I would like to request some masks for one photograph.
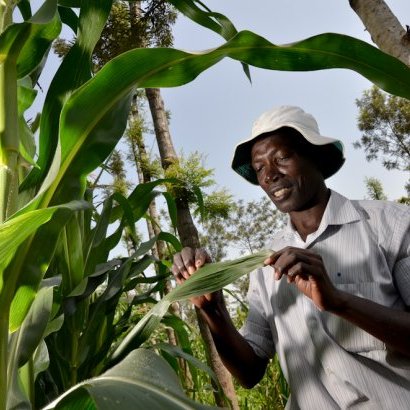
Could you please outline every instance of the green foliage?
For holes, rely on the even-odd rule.
[[[176,12],[170,4],[162,0],[141,1],[141,9],[137,2],[121,1],[115,1],[111,10],[109,18],[94,52],[93,58],[98,69],[118,55],[131,49],[145,47],[168,47],[172,45],[172,35],[171,28],[176,19]]]
[[[249,390],[244,388],[237,383],[236,384],[236,389],[241,410],[242,409],[247,409],[252,410],[256,409],[261,410],[270,409],[279,410],[284,409],[288,398],[290,394],[289,388],[280,367],[277,355],[269,362],[266,370],[265,375],[261,381],[256,386]],[[239,306],[234,317],[234,323],[237,328],[239,328],[243,325],[247,315],[247,309],[245,309],[241,306]]]
[[[187,299],[207,293],[211,293],[220,289],[242,276],[249,273],[258,267],[262,266],[264,260],[270,254],[266,250],[261,252],[232,261],[227,261],[204,265],[198,272],[161,299],[138,323],[127,336],[122,343],[118,346],[113,354],[113,361],[115,362],[122,359],[131,350],[141,345],[152,333],[155,330],[171,304],[178,301]]]
[[[257,201],[252,201],[245,203],[242,199],[234,203],[227,193],[223,191],[221,193],[216,192],[215,197],[211,196],[211,201],[215,200],[217,205],[214,209],[215,212],[208,212],[206,219],[202,221],[201,242],[207,249],[214,260],[218,261],[224,258],[227,254],[229,248],[239,250],[240,254],[251,253],[261,250],[268,245],[270,239],[279,229],[283,227],[285,216],[279,212],[268,198],[264,197]],[[247,287],[245,282],[242,287]],[[207,200],[207,196],[205,196],[205,203]]]
[[[235,205],[230,194],[225,190],[221,190],[217,191],[214,191],[209,194],[204,195],[204,214],[200,221],[201,230],[200,233],[200,241],[203,247],[206,248],[213,261],[220,261],[226,257],[229,244],[232,239],[229,231],[230,225],[231,215]],[[199,214],[199,207],[195,212]]]
[[[92,410],[109,410],[120,407],[124,409],[147,408],[147,409],[160,408],[174,410],[181,409],[211,409],[212,407],[201,405],[187,398],[181,389],[178,379],[170,366],[157,355],[149,350],[140,349],[132,352],[119,364],[100,376],[76,386],[50,405],[46,406],[44,410],[50,409],[61,409],[84,408]]]
[[[124,196],[126,196],[130,188],[130,183],[127,181],[125,167],[121,152],[115,149],[111,154],[107,165],[106,169],[113,177],[112,183],[108,185],[105,189],[105,196],[108,196],[113,193],[118,193]]]
[[[36,383],[37,389],[37,405],[44,405],[48,401],[77,383],[100,374],[110,360],[112,345],[120,341],[142,313],[138,314],[141,304],[152,303],[154,294],[164,289],[164,281],[168,280],[168,272],[163,265],[162,275],[149,277],[146,272],[155,260],[147,254],[155,244],[156,238],[141,244],[134,228],[134,219],[131,202],[116,193],[106,199],[100,215],[95,209],[86,211],[70,220],[65,228],[55,256],[45,276],[53,278],[61,274],[62,278],[61,284],[58,288],[59,304],[55,314],[65,319],[60,329],[46,338],[47,347],[50,354],[48,370],[40,375]],[[110,251],[117,245],[122,235],[125,225],[129,239],[132,240],[134,250],[128,258],[108,259]],[[120,206],[123,214],[119,226],[110,234],[113,229],[110,223],[114,208]],[[161,233],[159,238],[164,241],[178,242],[171,234]]]
[[[267,197],[263,197],[258,201],[251,201],[246,204],[241,200],[237,203],[230,223],[232,227],[232,239],[237,245],[241,253],[251,253],[266,247],[270,238],[284,225],[284,215],[278,211]]]
[[[197,377],[196,384],[189,389],[187,389],[187,394],[194,400],[196,400],[202,403],[213,403],[214,399],[213,392],[216,387],[212,384],[212,380],[206,372],[197,372]],[[203,363],[207,362],[206,353],[206,347],[199,331],[196,326],[192,326],[189,336],[189,341],[192,353],[195,357]],[[192,310],[183,309],[187,312],[188,316],[185,320],[193,323],[196,321],[195,314],[191,305],[190,308]]]
[[[177,182],[168,185],[168,190],[176,198],[183,198],[191,203],[195,202],[197,197],[195,191],[198,189],[209,187],[215,183],[211,178],[213,170],[206,169],[203,165],[203,157],[199,152],[195,152],[185,157],[182,152],[177,161],[174,161],[164,172],[165,177],[171,179],[175,179]]]
[[[404,196],[400,198],[396,201],[399,203],[407,205],[410,205],[410,197],[409,197]]]
[[[380,181],[376,178],[366,178],[365,181],[369,197],[373,200],[387,200],[387,197],[384,192],[383,187]]]
[[[217,218],[225,219],[229,217],[234,205],[232,198],[232,195],[225,189],[220,190],[216,190],[208,194],[204,195],[204,220],[211,220]]]
[[[175,21],[177,16],[176,12],[172,6],[167,2],[162,0],[157,0],[141,1],[141,6],[136,2],[115,0],[113,3],[109,16],[99,39],[94,49],[92,59],[94,64],[93,69],[95,72],[102,68],[106,63],[115,57],[125,52],[134,48],[149,47],[171,47],[173,39],[171,28]],[[68,41],[60,38],[53,43],[53,48],[57,55],[61,58],[66,56],[74,44],[72,40]]]
[[[24,121],[24,112],[33,102],[35,94],[29,77],[23,78],[26,74],[37,75],[38,65],[61,27],[55,1],[49,0],[30,21],[9,26],[1,35],[2,49],[6,58],[0,61],[1,78],[8,87],[1,89],[0,106],[5,114],[5,131],[1,133],[2,158],[7,160],[2,169],[9,167],[3,186],[1,209],[2,215],[12,217],[0,227],[2,247],[0,341],[0,407],[31,407],[34,399],[34,381],[43,386],[37,388],[37,399],[40,403],[79,380],[93,376],[101,370],[111,344],[125,328],[129,311],[118,319],[114,312],[125,289],[140,280],[134,275],[153,261],[143,256],[154,244],[142,244],[138,250],[141,254],[119,263],[107,262],[109,251],[118,243],[124,226],[128,224],[130,236],[137,242],[133,222],[143,216],[149,203],[144,196],[152,197],[152,190],[157,184],[152,185],[146,190],[133,190],[129,202],[118,193],[109,198],[100,215],[90,209],[82,213],[72,214],[87,207],[85,202],[75,201],[84,197],[87,175],[105,160],[121,136],[127,115],[128,93],[109,97],[111,108],[90,112],[97,99],[91,88],[84,94],[78,90],[91,76],[91,53],[104,25],[111,2],[88,3],[81,7],[80,15],[65,13],[79,29],[76,41],[66,55],[48,91],[40,125],[40,148],[37,165],[33,160],[35,153],[33,130]],[[114,154],[108,165],[116,174],[119,180],[123,179],[121,159]],[[150,300],[151,292],[137,298],[128,307]],[[120,221],[113,234],[107,235],[108,226],[114,221]],[[161,238],[179,246],[177,239],[165,234]],[[43,290],[38,290],[43,277],[47,277]],[[20,195],[15,187],[20,182]],[[27,169],[31,165],[33,170],[27,175]],[[50,203],[59,204],[49,208]],[[166,279],[163,274],[158,281]],[[8,149],[12,155],[6,155]]]
[[[125,228],[122,235],[122,242],[125,246],[127,250],[127,252],[129,256],[133,254],[136,250],[138,246],[142,241],[142,236],[138,230],[134,233],[127,227],[125,227]]]
[[[127,161],[134,166],[139,166],[143,175],[148,175],[153,179],[160,178],[163,176],[163,172],[159,159],[152,159],[150,153],[145,150],[144,138],[143,134],[149,133],[153,133],[152,129],[147,124],[144,116],[142,115],[143,109],[139,96],[134,96],[134,104],[139,105],[136,109],[138,115],[133,115],[129,122],[125,135],[125,140],[128,147],[128,152],[126,156]]]
[[[126,177],[126,172],[124,168],[124,163],[121,154],[118,150],[114,149],[110,155],[110,159],[108,165],[109,168],[111,173],[115,176],[115,178],[124,180]]]
[[[376,178],[366,178],[365,181],[369,198],[373,200],[388,200],[387,196],[385,195],[383,187],[380,181]],[[398,203],[406,205],[410,205],[410,197],[406,196],[403,196],[395,200]]]
[[[363,92],[362,98],[355,100],[359,110],[358,127],[363,133],[360,140],[354,143],[355,148],[361,148],[365,150],[367,161],[381,159],[383,166],[387,169],[396,169],[406,171],[410,171],[410,100],[392,95],[387,95],[374,85],[372,88]],[[406,188],[410,193],[410,182]]]
[[[79,118],[70,117],[70,109],[63,111],[63,104],[67,109],[67,99],[73,95],[74,91],[92,77],[91,59],[92,51],[100,35],[111,6],[111,1],[107,0],[96,4],[87,3],[87,7],[82,7],[78,20],[79,31],[75,43],[61,64],[49,87],[42,112],[39,134],[39,151],[37,163],[38,167],[33,168],[25,181],[21,184],[20,191],[31,189],[41,184],[45,179],[50,184],[54,179],[57,183],[63,178],[64,174],[78,173],[81,162],[81,156],[80,146],[85,147],[84,137],[93,135],[90,129],[83,135],[83,139],[79,138],[76,122],[81,122]],[[113,127],[110,131],[103,119],[107,112],[101,112],[103,117],[94,117],[84,106],[81,117],[94,118],[94,131],[98,131],[98,119],[103,121],[99,123],[106,131],[105,137],[106,141],[105,148],[112,145],[107,154],[102,146],[97,150],[90,150],[95,154],[88,157],[88,163],[92,169],[96,159],[102,161],[113,147],[113,134],[121,131],[122,124],[120,128]],[[77,194],[80,198],[84,187],[84,175],[81,175],[77,184]],[[50,201],[57,187],[53,186],[46,201]],[[87,142],[92,144],[97,138],[95,134]],[[116,102],[119,110],[125,99]],[[74,160],[74,167],[67,171],[72,160]],[[87,19],[93,19],[93,25],[87,24]],[[60,167],[65,171],[57,176]],[[35,205],[44,198],[39,196]],[[116,111],[119,119],[120,111]],[[54,156],[56,152],[62,154]],[[77,132],[74,137],[74,128]],[[103,137],[103,133],[97,137]],[[47,179],[47,173],[51,173]],[[75,154],[80,154],[77,158]],[[42,206],[47,206],[45,202]]]

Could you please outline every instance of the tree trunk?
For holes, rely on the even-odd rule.
[[[409,29],[405,30],[388,6],[383,0],[349,0],[350,5],[362,21],[366,29],[371,36],[372,40],[382,51],[395,57],[410,67],[410,34]]]
[[[165,169],[174,162],[178,160],[176,152],[171,139],[165,108],[159,89],[147,88],[146,95],[148,99],[161,159],[162,166]],[[202,337],[208,349],[207,353],[208,363],[215,373],[230,404],[233,409],[239,409],[236,393],[233,384],[231,375],[223,365],[215,347],[210,331],[205,321],[198,310],[196,310],[197,318]],[[177,229],[182,245],[194,248],[200,247],[198,232],[194,224],[186,198],[176,198],[177,214]],[[214,394],[217,405],[223,407],[227,404],[221,395],[216,392]]]
[[[133,158],[137,171],[138,178],[140,183],[146,183],[151,181],[151,175],[144,163],[147,156],[144,142],[141,135],[135,136],[130,136],[130,146]],[[147,228],[149,239],[151,239],[156,236],[161,232],[159,221],[159,216],[157,211],[155,199],[150,203],[148,211],[151,219],[146,219]],[[158,259],[163,259],[166,253],[165,250],[165,245],[163,241],[156,241],[156,245],[152,250],[152,255]],[[134,96],[130,112],[130,124],[139,120],[139,115],[137,103],[137,97],[135,94]],[[170,344],[177,346],[177,338],[174,331],[171,329],[167,328],[167,333]],[[171,313],[178,317],[180,317],[179,303],[173,303],[170,307]],[[172,289],[170,282],[166,281],[163,293],[168,294]]]
[[[140,181],[145,183],[151,181],[151,173],[144,165],[144,161],[140,162],[137,160],[143,158],[148,159],[142,135],[135,141],[131,141],[131,145]],[[129,2],[130,20],[134,38],[139,38],[139,47],[147,47],[147,40],[138,35],[138,29],[134,23],[141,18],[141,1]],[[147,228],[150,238],[157,236],[160,232],[159,216],[157,211],[155,198],[149,206],[149,212],[151,220],[147,219]],[[163,259],[166,253],[165,242],[157,240],[152,254],[159,259]],[[188,367],[183,359],[178,359],[181,367],[184,371],[186,380],[185,382],[188,387],[192,387],[192,376]],[[178,344],[176,332],[172,329],[168,328],[166,330],[169,341],[171,345],[177,346]],[[173,303],[169,308],[172,314],[177,317],[181,316],[179,303]],[[135,115],[136,120],[138,117],[137,99],[135,94],[131,111],[131,115]],[[172,289],[170,281],[166,281],[164,288],[164,293],[168,294]]]

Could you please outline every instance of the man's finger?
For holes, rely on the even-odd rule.
[[[181,253],[174,254],[172,272],[173,270],[174,275],[178,275],[182,278],[187,278],[191,275],[190,274],[186,265],[184,261]]]
[[[269,265],[273,265],[280,256],[281,252],[279,251],[280,252],[275,252],[270,255],[269,257],[264,260],[264,264],[265,266]]]
[[[176,267],[174,268],[180,269],[184,268],[184,266],[181,255],[180,253],[175,253],[173,257],[173,268]]]
[[[288,269],[287,274],[289,277],[293,277],[298,276],[303,277],[308,275],[311,274],[312,270],[312,266],[308,263],[304,261],[299,261],[293,265]]]
[[[195,253],[194,249],[193,249],[189,247],[184,247],[181,251],[181,256],[183,261],[186,267],[188,263],[189,264],[194,262]]]
[[[198,248],[200,249],[196,249],[195,256],[195,264],[196,268],[198,268],[202,266],[206,263],[212,262],[211,261],[211,259],[207,252],[202,248]]]
[[[181,271],[176,264],[174,264],[171,269],[172,272],[178,284],[179,283],[184,279],[182,275]]]
[[[195,250],[189,247],[184,247],[181,252],[181,256],[186,272],[190,275],[194,273],[196,269],[195,266]]]
[[[301,274],[300,269],[302,265],[306,267],[307,266],[311,265],[312,261],[311,255],[309,253],[301,252],[297,249],[289,248],[285,248],[285,249],[275,254],[275,261],[272,265],[275,271],[275,279],[278,280],[284,275],[292,276],[298,273]],[[287,281],[292,281],[289,277]]]

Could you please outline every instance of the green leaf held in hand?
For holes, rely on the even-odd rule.
[[[177,287],[156,304],[138,323],[118,347],[113,354],[112,359],[114,363],[120,360],[131,350],[141,345],[151,334],[158,326],[161,320],[168,310],[169,306],[174,302],[184,300],[219,290],[233,282],[242,276],[251,272],[259,267],[263,267],[263,262],[271,252],[266,250],[231,261],[208,264],[201,268],[185,282]]]

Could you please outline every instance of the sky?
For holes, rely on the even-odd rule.
[[[248,183],[231,170],[230,165],[235,145],[250,135],[252,123],[261,113],[279,105],[297,105],[313,115],[318,122],[322,135],[341,139],[345,147],[346,162],[341,170],[327,181],[328,186],[353,199],[361,199],[367,197],[365,177],[375,177],[380,180],[389,199],[397,199],[405,194],[404,186],[409,176],[400,171],[387,171],[378,161],[366,162],[364,151],[353,148],[353,142],[359,139],[361,134],[356,125],[358,112],[355,102],[372,84],[358,74],[352,71],[337,69],[308,72],[282,72],[265,70],[251,67],[252,85],[247,79],[239,62],[225,59],[203,73],[192,82],[182,87],[163,89],[162,93],[167,110],[171,113],[170,129],[176,150],[188,153],[198,151],[204,154],[207,168],[214,168],[214,176],[219,188],[227,188],[238,199],[250,200],[260,198],[263,194],[260,188]],[[360,20],[349,6],[348,1],[309,0],[257,0],[252,2],[241,0],[203,0],[208,7],[229,17],[238,30],[251,30],[276,44],[284,44],[299,41],[311,36],[327,32],[347,34],[371,43],[371,39]],[[219,46],[224,42],[221,37],[180,15],[174,28],[174,47],[191,51],[199,51]],[[59,60],[50,54],[48,66],[40,80],[41,88],[33,110],[39,109]],[[410,2],[403,0],[388,0],[387,3],[403,25],[410,24]],[[147,146],[154,146],[153,136],[148,136]],[[34,9],[43,2],[36,0],[31,3]]]
[[[337,69],[309,72],[282,72],[265,70],[251,67],[252,85],[246,78],[239,63],[232,60],[225,59],[202,74],[191,83],[181,87],[162,90],[166,107],[171,113],[171,133],[176,149],[186,153],[197,150],[206,156],[206,165],[215,170],[215,179],[220,187],[226,187],[238,198],[249,200],[263,196],[261,189],[253,186],[235,174],[229,167],[235,145],[250,135],[252,123],[261,113],[279,105],[297,105],[313,115],[318,122],[322,135],[341,139],[345,146],[346,162],[342,169],[334,176],[327,180],[328,186],[353,199],[361,199],[367,196],[365,177],[375,177],[380,180],[389,199],[396,199],[405,194],[404,185],[409,176],[405,172],[384,170],[380,162],[366,162],[364,151],[353,148],[353,142],[359,139],[361,134],[357,127],[358,110],[354,100],[360,98],[363,91],[373,84],[353,71]],[[258,0],[253,2],[233,0],[205,0],[206,5],[213,10],[226,14],[239,30],[251,30],[276,44],[292,43],[314,35],[329,32],[346,34],[371,43],[371,39],[361,21],[345,1],[309,0]],[[183,17],[179,17],[174,30],[174,47],[186,50],[203,50],[219,46],[224,42],[219,36]],[[392,0],[387,3],[403,25],[410,24],[410,2],[402,0]]]

